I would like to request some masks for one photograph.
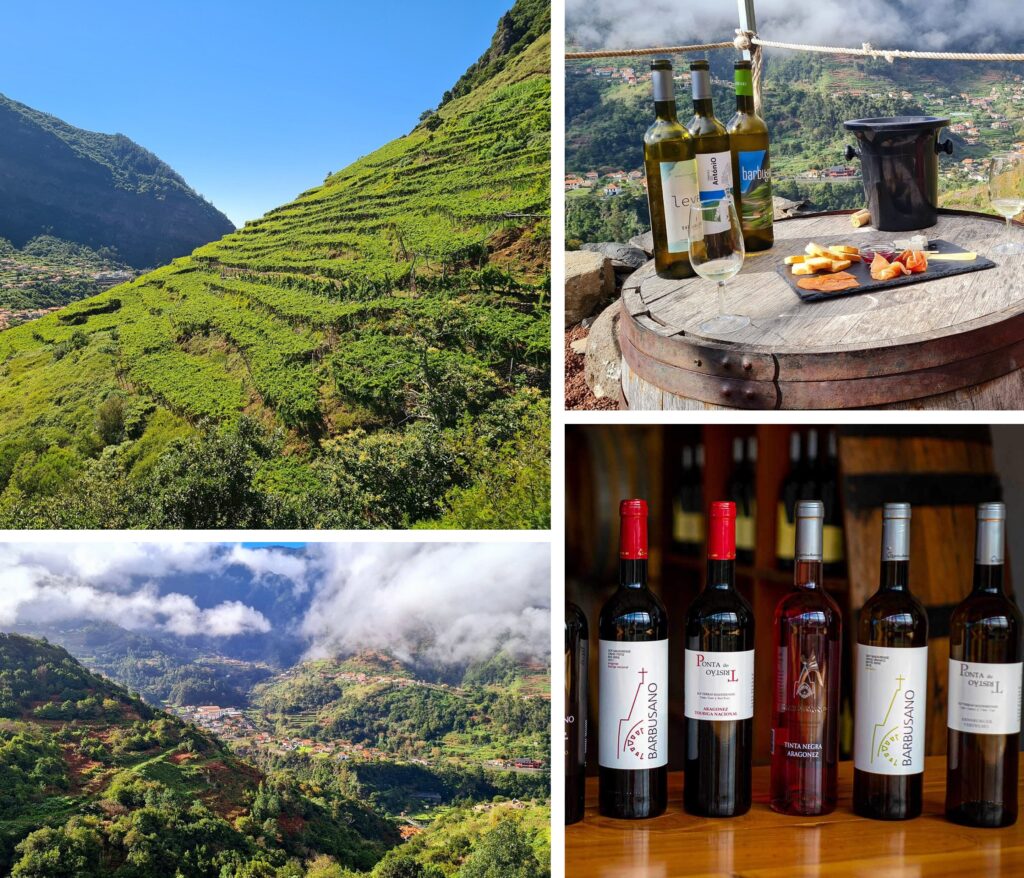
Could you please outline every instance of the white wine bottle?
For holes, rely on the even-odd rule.
[[[730,141],[734,189],[747,253],[771,248],[774,242],[773,225],[774,212],[772,194],[768,127],[764,120],[755,113],[751,61],[743,60],[735,63],[734,71],[737,111],[727,125]]]

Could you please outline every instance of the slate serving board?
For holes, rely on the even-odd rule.
[[[794,276],[791,271],[792,266],[780,265],[777,270],[801,299],[806,302],[813,302],[831,300],[843,296],[882,291],[893,288],[993,268],[997,263],[980,255],[970,262],[929,260],[927,272],[907,275],[889,281],[875,281],[870,274],[870,264],[865,262],[853,263],[845,271],[853,275],[859,282],[859,286],[833,293],[826,293],[799,288],[796,283],[806,276]],[[963,248],[942,239],[929,240],[928,250],[935,250],[941,253],[953,253],[968,252]],[[862,248],[870,248],[870,243],[865,243]],[[823,241],[823,246],[831,246]]]

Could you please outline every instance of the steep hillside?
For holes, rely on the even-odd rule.
[[[417,128],[246,227],[160,270],[0,336],[0,522],[13,526],[300,527],[400,527],[430,522],[442,527],[542,527],[548,524],[549,250],[549,38],[545,34],[503,60],[499,70],[425,119]],[[534,11],[535,29],[547,31],[546,9]],[[521,0],[515,14],[537,5]]]
[[[0,873],[13,866],[13,875],[162,875],[171,863],[183,875],[233,874],[244,865],[246,875],[270,875],[291,858],[325,854],[358,869],[369,869],[400,839],[392,824],[353,800],[338,796],[319,798],[288,777],[267,776],[235,756],[208,734],[151,708],[116,685],[84,669],[63,649],[30,638],[0,634],[0,716],[0,776]]]
[[[8,238],[17,248],[43,233],[96,248],[113,248],[124,261],[139,269],[161,265],[233,230],[233,225],[224,215],[194,192],[170,166],[122,134],[108,135],[83,130],[0,95],[0,238]]]

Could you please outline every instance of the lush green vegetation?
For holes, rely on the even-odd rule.
[[[0,525],[15,527],[482,527],[547,527],[549,520],[549,38],[524,39],[548,27],[546,4],[523,0],[512,10],[519,38],[473,78],[474,89],[448,102],[409,134],[337,173],[293,202],[181,260],[62,312],[0,334]]]

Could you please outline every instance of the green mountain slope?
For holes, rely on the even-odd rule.
[[[492,75],[427,117],[417,128],[245,228],[137,280],[0,335],[0,521],[10,526],[303,527],[400,527],[429,522],[442,526],[542,527],[548,522],[549,252],[549,39],[546,33],[525,46],[515,42]],[[536,10],[536,28],[547,32],[547,12]],[[538,6],[521,0],[516,11]]]
[[[285,776],[267,776],[234,755],[210,735],[151,708],[116,685],[84,669],[62,648],[20,636],[0,634],[0,716],[0,786],[0,872],[21,876],[80,875],[148,876],[161,874],[202,875],[272,875],[290,861],[323,854],[358,869],[370,869],[400,838],[392,823],[352,800],[335,794],[326,798]]]
[[[162,264],[234,229],[231,221],[188,186],[182,177],[157,157],[123,135],[108,135],[83,130],[0,95],[0,238],[7,238],[17,247],[43,233],[98,249],[106,247],[116,250],[121,259],[140,269]]]

